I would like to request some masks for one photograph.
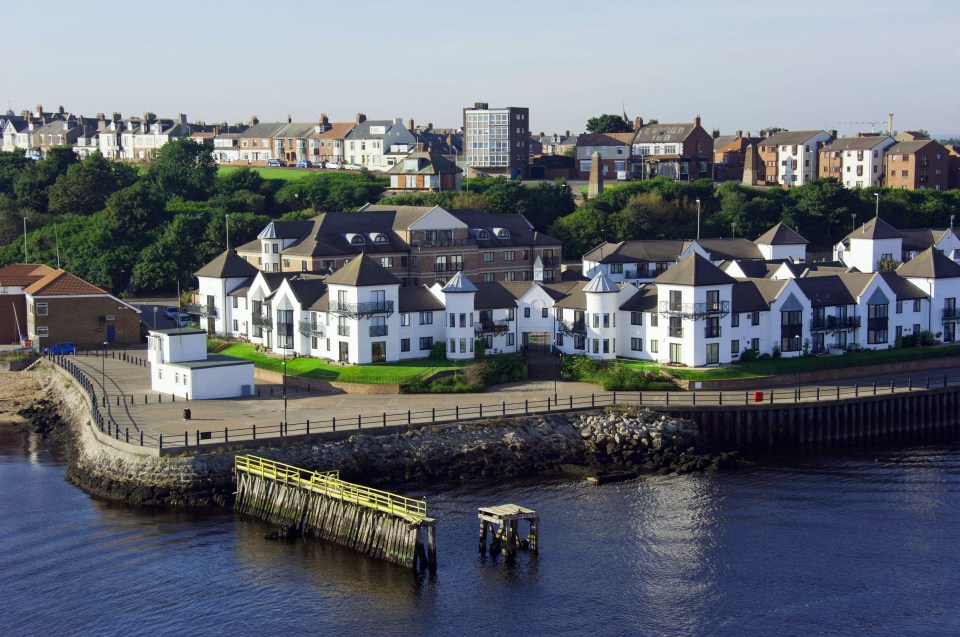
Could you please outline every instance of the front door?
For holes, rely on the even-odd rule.
[[[106,329],[106,341],[109,343],[114,343],[116,339],[115,333],[116,329],[114,325],[108,325]]]
[[[371,342],[371,358],[372,362],[381,362],[385,361],[386,355],[386,351],[385,342]]]
[[[706,364],[709,365],[715,364],[719,364],[719,344],[715,343],[711,343],[706,345]]]
[[[349,362],[349,344],[346,342],[339,342],[339,361],[345,363]]]
[[[681,363],[683,358],[682,351],[682,343],[670,343],[669,358],[670,363]]]

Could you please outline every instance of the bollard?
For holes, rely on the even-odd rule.
[[[229,442],[229,434],[228,429],[226,426],[224,429],[224,443]]]
[[[283,421],[280,421],[279,426],[279,435],[282,437],[284,434],[284,425]]]
[[[692,398],[692,405],[696,406],[696,392],[694,392],[691,394]]]
[[[358,429],[361,429],[362,427],[362,415],[360,414],[358,414]]]
[[[185,431],[184,434],[184,446],[187,447],[189,446],[188,437],[188,432]]]
[[[816,399],[818,403],[820,400],[820,388],[819,385],[816,389]]]
[[[591,393],[591,407],[595,407],[595,397],[593,393]]]
[[[309,435],[310,433],[310,421],[308,418],[306,421],[306,434]]]
[[[172,394],[172,402],[176,403],[176,395],[174,394]]]
[[[432,414],[431,419],[432,417],[432,422],[434,425],[436,421],[435,410],[436,412],[435,407],[432,407],[431,410]]]
[[[638,402],[639,406],[642,406],[643,404],[643,393],[644,392],[640,391],[638,393]]]
[[[551,399],[548,395],[547,402],[547,410],[548,412],[551,411]]]
[[[116,398],[116,405],[119,406],[120,402],[120,398],[118,395]]]
[[[506,414],[505,402],[502,402],[502,415],[505,416]]]
[[[255,441],[256,437],[256,426],[254,423],[252,426],[252,437]]]
[[[129,427],[125,428],[125,442],[128,443],[129,443]]]
[[[855,397],[858,397],[859,395],[859,387],[858,383],[855,383],[854,390],[855,388]]]
[[[893,393],[894,393],[895,389],[895,381],[893,380],[891,380],[890,387],[890,392]]]
[[[140,431],[140,446],[143,446],[144,442],[144,435],[143,431]]]
[[[837,385],[836,390],[836,397],[838,401],[840,398],[841,392],[840,387],[841,386]]]
[[[334,415],[332,418],[332,431],[336,431],[336,418]]]
[[[723,404],[723,393],[721,390],[718,394],[718,403],[721,407]]]
[[[613,404],[615,404],[617,403],[616,396],[616,392],[614,389],[613,394]]]
[[[912,391],[912,378],[911,376],[908,380],[908,390]]]
[[[163,433],[159,434],[159,449],[162,450],[163,448]]]
[[[196,430],[196,445],[200,446],[199,445],[200,443],[200,434],[199,430]]]
[[[383,427],[386,428],[387,424],[386,414],[387,413],[383,412]]]
[[[158,403],[161,403],[162,405],[162,394],[158,394]]]
[[[479,405],[479,418],[483,419],[483,406],[481,402]]]
[[[770,404],[773,404],[774,402],[774,398],[775,390],[773,389],[771,389],[770,394]]]
[[[573,407],[573,396],[571,395],[567,398],[569,398],[569,407],[572,411]]]
[[[529,408],[528,401],[526,398],[524,402],[525,406],[524,413],[527,414],[529,414]]]
[[[458,420],[459,420],[459,405],[456,405],[455,408],[455,419]]]
[[[412,414],[411,410],[408,409],[407,419],[408,425],[411,425],[412,423]]]
[[[877,384],[875,380],[872,385],[873,385],[873,395],[876,395],[877,393]]]
[[[669,406],[670,402],[670,394],[671,393],[667,392],[665,394],[665,402],[666,406]]]

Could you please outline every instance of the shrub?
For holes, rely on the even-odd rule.
[[[921,344],[927,346],[935,344],[936,340],[934,335],[930,330],[925,330],[920,333],[919,338]]]
[[[780,359],[781,357],[781,351],[778,347],[774,347],[772,353],[772,358],[775,359]]]
[[[429,358],[435,360],[446,360],[446,343],[443,339],[434,343],[431,349],[430,353]]]
[[[742,352],[740,358],[740,363],[747,363],[752,362],[757,360],[758,356],[757,350],[751,349],[747,349]]]
[[[768,353],[763,353],[758,355],[757,359],[763,361],[770,360],[772,356]]]
[[[475,359],[483,359],[485,356],[485,343],[481,340],[477,339],[474,343],[474,347]]]
[[[918,336],[919,335],[911,334],[900,337],[900,347],[916,347],[919,341]]]

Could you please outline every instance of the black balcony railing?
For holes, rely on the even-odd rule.
[[[446,247],[461,246],[476,245],[477,241],[473,238],[459,239],[445,238],[439,239],[416,239],[410,242],[411,247],[424,248]]]
[[[729,301],[722,301],[707,303],[675,303],[668,301],[661,301],[659,307],[660,314],[678,316],[691,319],[696,320],[710,316],[720,316],[729,314]]]
[[[272,318],[268,315],[253,315],[252,320],[252,324],[256,327],[260,328],[264,330],[272,330]]]
[[[321,323],[318,323],[307,320],[300,320],[298,326],[298,331],[302,334],[309,336],[314,336],[325,337],[325,325]]]
[[[215,305],[197,304],[187,304],[187,313],[197,315],[203,318],[216,318],[218,315],[218,311]]]
[[[337,326],[337,332],[338,336],[350,336],[350,326],[342,325]]]
[[[276,333],[277,337],[292,337],[294,332],[293,325],[292,323],[276,323]]]
[[[451,263],[447,264],[437,263],[434,268],[434,272],[439,273],[452,272],[463,271],[464,267],[463,263]]]
[[[570,321],[560,320],[556,322],[560,332],[577,335],[586,335],[586,326],[584,321]]]
[[[669,337],[674,338],[683,338],[683,327],[668,327],[668,333]]]
[[[353,318],[359,318],[365,316],[371,316],[377,314],[383,314],[392,315],[394,311],[394,301],[388,301],[367,302],[359,303],[351,303],[335,301],[329,301],[329,308],[330,313],[342,316],[347,316]]]
[[[507,332],[509,329],[509,321],[504,319],[505,320],[491,321],[486,320],[474,322],[475,333],[479,334],[488,333],[499,334]]]
[[[557,267],[560,263],[560,257],[541,257],[541,260],[545,268],[546,267]]]
[[[719,338],[721,333],[720,326],[705,326],[704,331],[705,338]]]
[[[942,312],[942,319],[944,322],[953,321],[957,320],[960,316],[960,311],[955,307],[953,308],[944,308]]]
[[[849,330],[859,328],[861,323],[861,318],[857,316],[838,317],[834,316],[828,316],[821,318],[815,318],[810,320],[810,327],[811,331],[826,331],[824,332]]]
[[[386,336],[388,333],[388,325],[370,325],[369,328],[369,335],[372,337]]]

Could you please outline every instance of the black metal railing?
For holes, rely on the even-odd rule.
[[[563,333],[585,335],[586,333],[586,325],[584,321],[576,321],[558,320],[557,323],[558,331],[563,332]]]
[[[852,329],[859,328],[861,324],[861,317],[857,316],[838,317],[834,316],[827,316],[823,318],[813,318],[810,322],[810,327],[811,331],[847,330]]]
[[[394,311],[394,301],[381,301],[354,303],[335,301],[329,301],[329,312],[333,314],[355,318],[377,314],[384,314],[391,315]]]
[[[668,336],[672,338],[683,338],[683,327],[674,327],[672,326],[668,328]]]
[[[669,301],[661,301],[659,307],[659,313],[666,315],[677,315],[694,320],[708,316],[719,315],[725,315],[729,313],[729,301],[694,303],[676,303]]]
[[[272,330],[272,320],[271,316],[267,315],[252,315],[252,322],[253,326],[269,331]]]
[[[325,325],[321,323],[317,323],[309,320],[300,320],[298,326],[298,331],[302,334],[306,335],[323,337],[325,333]]]
[[[946,308],[942,310],[942,321],[951,321],[956,320],[960,317],[960,313],[957,308]]]
[[[215,305],[209,304],[187,304],[187,313],[197,315],[203,318],[214,318],[218,317],[218,311]]]
[[[476,321],[474,325],[475,329],[475,333],[479,334],[486,333],[500,334],[509,331],[509,321],[504,319],[503,320],[491,321]]]
[[[388,325],[370,325],[369,328],[369,335],[372,337],[386,336],[388,333]]]
[[[721,334],[720,326],[705,326],[704,330],[704,334],[705,338],[719,338]]]
[[[278,338],[283,337],[292,337],[294,332],[293,325],[292,323],[276,323],[276,335]]]
[[[350,336],[350,326],[346,325],[337,325],[337,332],[338,336]]]

